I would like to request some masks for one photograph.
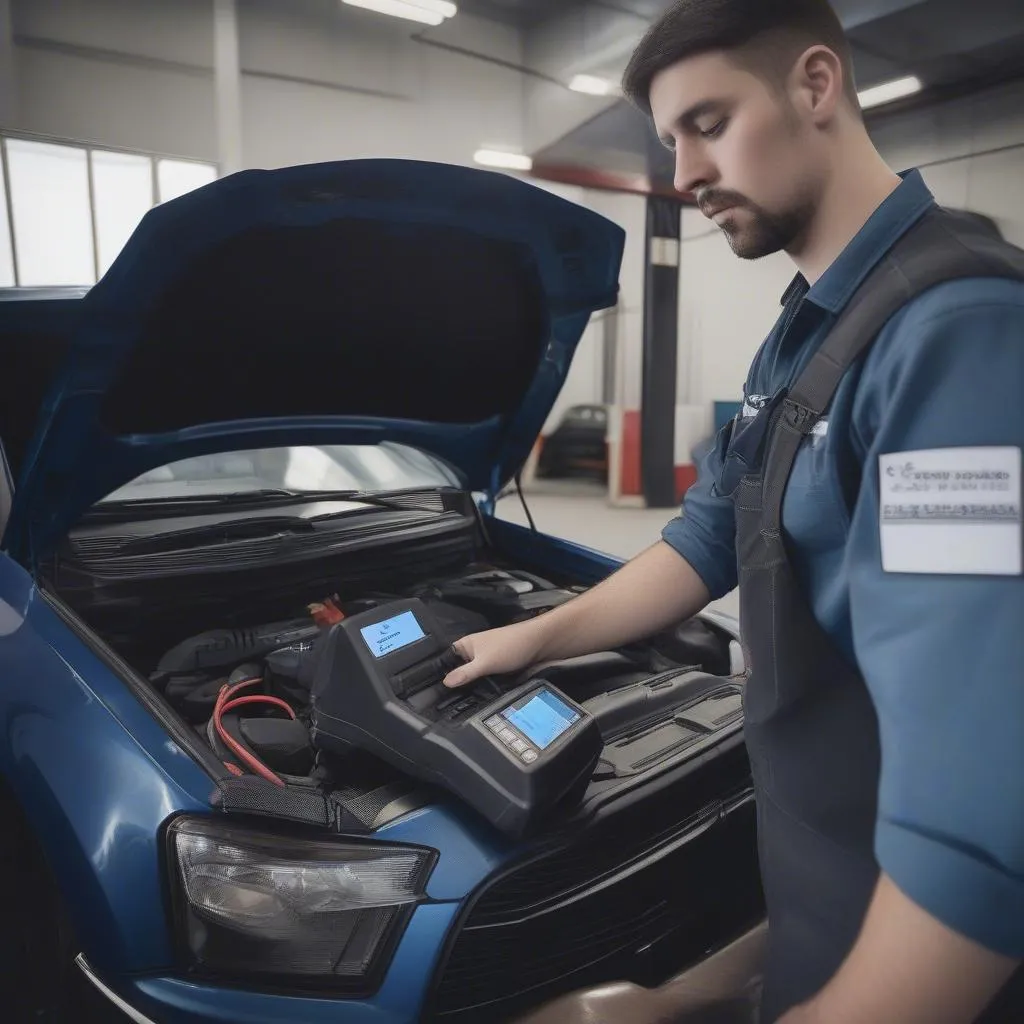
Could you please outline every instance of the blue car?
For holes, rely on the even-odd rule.
[[[600,755],[577,786],[526,830],[505,830],[451,779],[429,778],[362,744],[319,743],[314,693],[326,685],[343,705],[354,679],[325,677],[324,650],[356,619],[414,600],[428,609],[446,645],[471,632],[539,615],[594,585],[618,566],[614,559],[495,517],[495,497],[518,475],[557,396],[591,312],[615,303],[624,233],[602,217],[525,183],[486,171],[401,161],[360,161],[238,173],[151,211],[102,280],[90,290],[11,290],[0,300],[0,722],[0,926],[0,1000],[4,1020],[376,1024],[520,1021],[615,981],[654,994],[756,927],[763,918],[750,775],[742,740],[742,658],[734,620],[709,612],[636,645],[532,669],[597,724]],[[525,679],[487,681],[500,693]]]

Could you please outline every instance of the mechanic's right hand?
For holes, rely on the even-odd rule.
[[[508,626],[469,635],[456,642],[453,646],[455,650],[464,660],[465,664],[451,671],[443,680],[445,686],[453,688],[464,686],[486,675],[509,674],[522,670],[536,660],[536,653],[528,637],[519,627],[527,624],[522,623],[515,626]]]

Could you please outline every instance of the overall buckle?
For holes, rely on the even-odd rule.
[[[787,424],[804,436],[809,435],[822,415],[813,409],[808,408],[789,398],[785,398],[783,405],[783,418]]]

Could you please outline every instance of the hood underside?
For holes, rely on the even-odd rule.
[[[6,547],[23,559],[48,551],[93,503],[146,470],[194,455],[245,448],[303,444],[401,442],[435,453],[459,470],[469,488],[494,492],[514,474],[526,458],[567,374],[573,352],[592,311],[615,304],[624,237],[620,228],[596,214],[531,185],[494,172],[409,161],[371,160],[241,172],[152,210],[103,279],[82,299],[61,367],[24,456]],[[0,319],[15,306],[24,329],[25,303],[0,303]]]

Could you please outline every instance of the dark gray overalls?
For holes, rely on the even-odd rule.
[[[733,422],[721,485],[735,500],[742,627],[749,674],[745,699],[745,732],[757,795],[759,851],[770,929],[761,1022],[771,1024],[787,1009],[813,996],[835,974],[856,940],[879,874],[873,848],[880,766],[877,717],[863,678],[818,624],[788,558],[781,523],[783,496],[800,446],[828,406],[844,374],[869,347],[887,320],[913,297],[940,282],[963,277],[1009,277],[1024,280],[1024,254],[962,217],[935,207],[909,230],[857,290],[842,316],[792,387],[772,400],[751,420]],[[1017,1008],[995,1008],[985,1020],[1024,1021],[1024,1003],[1009,989],[1024,988],[1018,977],[1003,995]]]

